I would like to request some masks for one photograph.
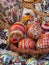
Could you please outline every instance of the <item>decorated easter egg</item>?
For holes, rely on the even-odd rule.
[[[10,42],[15,43],[16,43],[23,38],[23,33],[21,31],[17,30],[16,31],[12,31],[10,34]]]
[[[18,22],[14,24],[13,25],[10,29],[10,41],[13,43],[15,43],[22,39],[26,33],[25,26],[20,22]]]
[[[12,56],[12,62],[15,63],[20,63],[20,61],[19,57],[14,56],[13,58]]]
[[[26,64],[29,65],[37,65],[37,62],[35,58],[31,58],[27,60]]]
[[[25,59],[21,56],[19,57],[20,61],[25,61]]]
[[[0,62],[0,65],[2,65],[4,64]]]
[[[26,64],[26,60],[21,56],[19,58],[20,60],[22,65],[25,65]]]
[[[28,26],[27,31],[28,36],[33,39],[34,38],[35,39],[39,38],[39,37],[41,34],[41,28],[39,24],[40,23],[34,22],[32,22],[32,24]]]
[[[15,25],[14,23],[10,29],[10,31],[19,30],[23,32],[24,33],[26,33],[24,24],[20,22],[16,22]]]
[[[4,64],[9,64],[11,60],[11,56],[9,55],[5,55],[3,59]]]
[[[49,65],[49,61],[47,60],[48,61],[44,60],[40,60],[39,62],[38,60],[38,65]]]
[[[18,47],[24,49],[33,49],[35,45],[35,42],[29,38],[25,38],[23,39],[19,42],[19,43]]]
[[[49,47],[49,33],[48,32],[44,34],[39,38],[39,40],[37,42],[37,48],[45,48]]]
[[[43,21],[42,25],[42,29],[46,30],[44,31],[49,31],[49,21]]]

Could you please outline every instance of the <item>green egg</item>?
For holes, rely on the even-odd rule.
[[[37,65],[37,62],[35,58],[31,58],[27,60],[26,64],[29,65]]]

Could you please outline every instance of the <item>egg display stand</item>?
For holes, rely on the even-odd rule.
[[[30,50],[29,49],[27,50],[21,49],[14,45],[15,44],[10,43],[9,45],[11,49],[17,53],[22,54],[23,57],[31,56],[32,56],[38,59],[38,60],[44,58],[49,52],[49,48],[41,49],[40,49],[32,50],[34,49]],[[30,9],[34,11],[35,14],[38,14],[44,16],[49,16],[49,14],[37,11],[34,7],[34,5],[33,7],[34,3],[27,3],[25,2],[22,4],[23,8],[25,7]],[[24,55],[25,53],[25,56]]]

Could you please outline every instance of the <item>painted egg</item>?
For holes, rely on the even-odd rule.
[[[24,36],[26,32],[25,27],[21,22],[18,22],[14,24],[13,25],[10,29],[10,40],[12,43],[16,43],[17,42],[24,37]]]
[[[28,29],[27,33],[29,37],[33,39],[34,38],[35,39],[39,38],[39,37],[41,34],[41,28],[39,24],[40,23],[34,22],[33,21],[31,25],[29,25],[27,31]]]
[[[24,33],[26,33],[24,24],[20,22],[16,22],[15,25],[14,23],[10,29],[10,31],[19,30],[23,32]]]
[[[21,55],[19,58],[21,62],[22,65],[26,65],[26,61]]]
[[[4,64],[9,64],[11,60],[11,56],[7,55],[5,55],[3,59]]]
[[[29,65],[37,65],[37,62],[35,58],[31,58],[27,60],[26,64]]]
[[[43,21],[42,25],[42,29],[46,31],[49,31],[49,21]]]
[[[19,57],[15,57],[17,56],[13,57],[12,58],[12,62],[15,63],[20,63],[20,61]]]
[[[37,48],[45,48],[49,47],[49,33],[48,32],[44,34],[39,38],[39,40],[37,42]]]
[[[39,62],[38,60],[38,65],[49,65],[49,61],[44,60],[40,60]]]
[[[4,64],[0,62],[0,65],[2,65]]]
[[[35,45],[35,42],[29,38],[24,38],[26,39],[21,40],[19,43],[18,47],[24,49],[33,49]]]
[[[26,60],[21,56],[19,58],[21,62],[22,60],[22,62]]]

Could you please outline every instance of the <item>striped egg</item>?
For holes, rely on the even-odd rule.
[[[41,34],[41,28],[39,24],[39,23],[33,21],[32,24],[27,26],[28,28],[27,29],[27,33],[29,37],[33,39],[34,38],[35,39],[39,38],[39,37]]]
[[[14,23],[10,29],[10,31],[19,30],[23,32],[24,33],[26,33],[25,29],[25,25],[24,27],[23,23],[20,22],[16,22],[15,25]]]
[[[35,42],[29,38],[24,38],[26,39],[22,39],[19,43],[18,47],[24,49],[33,49],[35,45]]]
[[[37,48],[45,48],[49,47],[49,33],[46,33],[42,35],[37,42]]]
[[[10,41],[13,43],[15,43],[22,39],[26,33],[25,26],[20,22],[16,22],[18,23],[13,24],[11,28],[10,29]]]

